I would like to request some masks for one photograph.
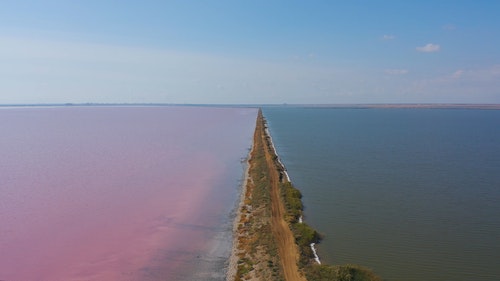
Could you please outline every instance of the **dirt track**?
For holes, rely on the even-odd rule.
[[[267,136],[265,131],[264,120],[261,114],[259,113],[258,126],[259,134],[262,142],[265,146],[265,155],[267,164],[269,171],[271,194],[271,226],[273,234],[278,244],[278,252],[281,259],[282,266],[286,281],[307,281],[299,272],[297,264],[298,258],[297,248],[293,234],[284,218],[285,212],[285,207],[280,195],[280,189],[279,174],[277,164],[274,159],[275,157],[273,149],[269,146],[270,144],[267,139]]]

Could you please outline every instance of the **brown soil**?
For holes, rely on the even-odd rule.
[[[269,137],[262,128],[259,129],[263,132],[260,135],[264,144],[266,144],[265,153],[270,181],[271,195],[271,228],[278,245],[278,252],[281,259],[281,264],[284,272],[285,280],[290,281],[304,281],[306,280],[299,272],[297,264],[298,258],[299,258],[294,236],[290,229],[288,224],[285,220],[285,209],[284,204],[280,195],[280,176],[279,167],[276,162],[276,157],[269,141]],[[258,122],[263,124],[264,120],[260,113]]]

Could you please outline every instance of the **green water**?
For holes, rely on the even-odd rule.
[[[323,262],[330,264],[356,263],[371,268],[386,280],[499,280],[500,270],[500,111],[486,110],[406,109],[352,109],[271,107],[263,109],[276,147],[288,171],[292,182],[303,192],[306,221],[326,236],[318,247],[319,255]]]

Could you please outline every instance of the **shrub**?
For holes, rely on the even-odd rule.
[[[323,281],[381,281],[382,279],[376,275],[370,270],[366,268],[356,265],[329,266],[325,265],[311,265],[306,272],[307,278],[308,280]]]

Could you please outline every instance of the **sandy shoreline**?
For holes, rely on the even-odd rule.
[[[252,154],[254,147],[254,143],[252,140],[252,145],[246,159],[246,165],[245,169],[244,176],[240,189],[239,203],[236,208],[236,214],[233,222],[232,233],[233,238],[232,241],[232,247],[230,256],[228,262],[226,277],[226,281],[234,281],[237,271],[239,246],[238,248],[238,235],[237,231],[239,223],[242,217],[242,208],[244,205],[244,201],[247,189],[250,176],[249,175],[251,154]]]

